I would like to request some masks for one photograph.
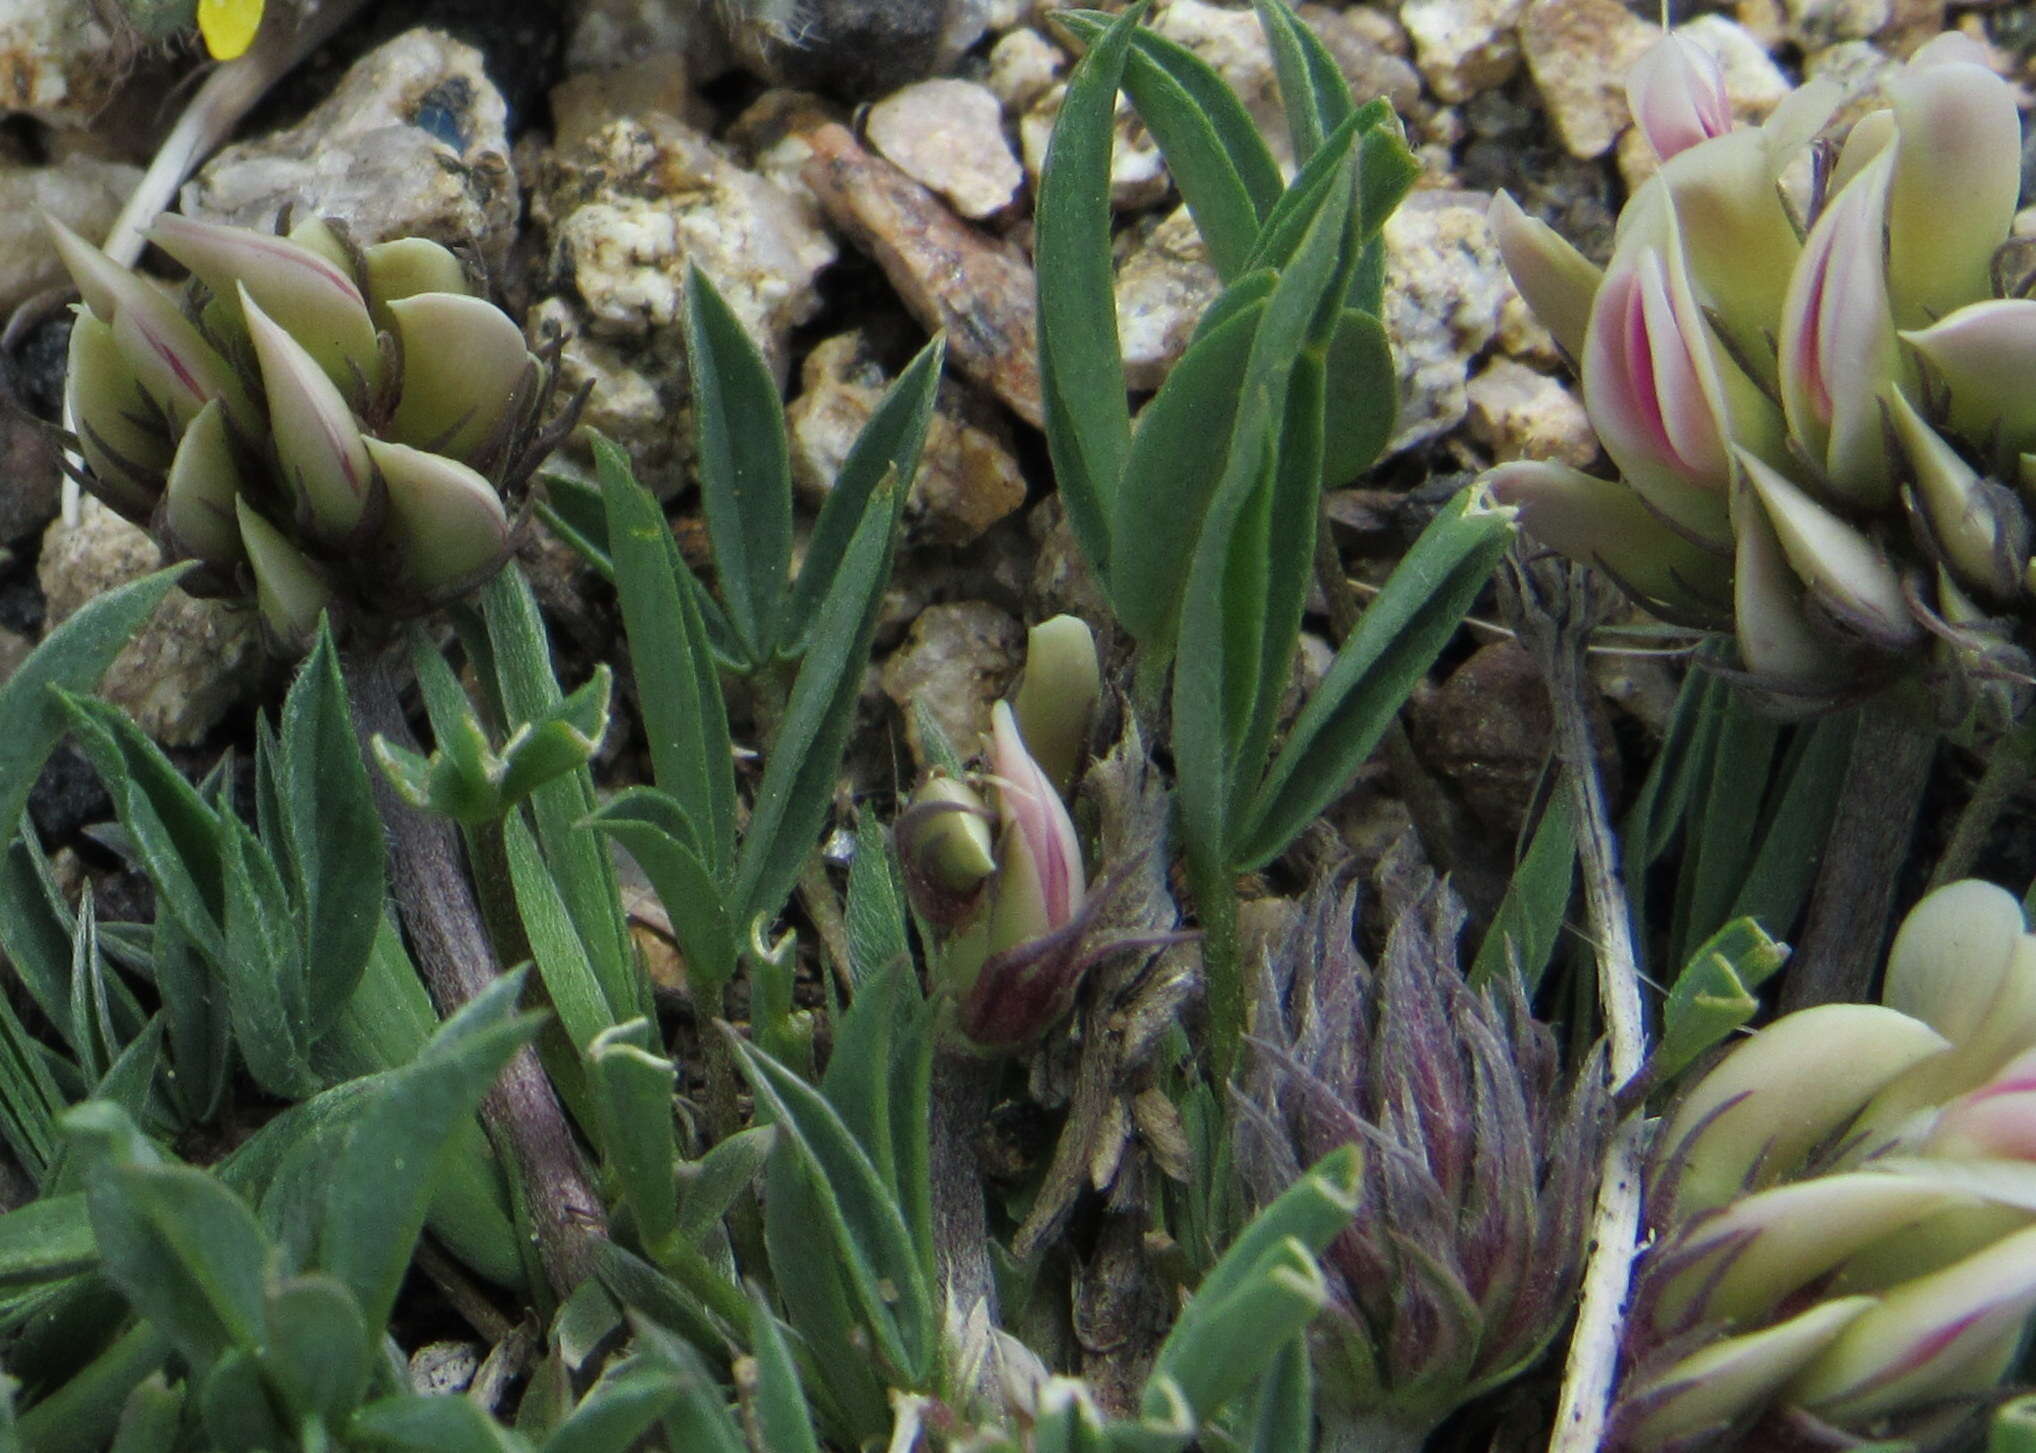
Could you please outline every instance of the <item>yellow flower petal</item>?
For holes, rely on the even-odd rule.
[[[198,25],[210,54],[218,60],[231,60],[243,54],[251,44],[259,28],[265,0],[199,0],[197,11]]]

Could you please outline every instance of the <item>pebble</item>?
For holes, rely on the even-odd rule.
[[[1385,324],[1394,347],[1400,388],[1399,418],[1387,452],[1398,453],[1456,428],[1467,412],[1466,381],[1469,362],[1492,340],[1508,297],[1515,292],[1484,220],[1490,197],[1478,192],[1427,190],[1410,194],[1383,228],[1386,247]]]
[[[113,660],[101,683],[100,694],[128,711],[145,731],[170,748],[197,745],[245,698],[266,688],[273,664],[262,640],[255,611],[217,600],[198,600],[174,589]],[[151,572],[162,562],[160,552],[146,534],[90,497],[85,497],[74,528],[57,519],[45,533],[37,569],[46,602],[45,632],[97,595]]]
[[[627,452],[642,482],[662,499],[681,489],[690,445],[686,405],[690,391],[679,332],[686,266],[694,263],[706,272],[781,380],[788,367],[790,332],[819,308],[816,278],[838,255],[810,203],[738,164],[727,150],[672,116],[653,112],[610,123],[569,153],[554,155],[540,167],[531,207],[538,253],[532,287],[542,297],[527,326],[534,341],[553,330],[567,339],[560,365],[567,385],[595,384],[583,422],[607,434]]]
[[[473,247],[498,274],[504,268],[522,213],[520,191],[510,160],[505,101],[485,72],[480,52],[440,31],[422,27],[406,32],[365,55],[350,68],[331,95],[293,127],[223,149],[182,191],[183,211],[203,220],[267,228],[284,212],[340,218],[363,244],[403,236],[426,236],[454,246]]]
[[[1011,248],[964,224],[931,192],[863,148],[843,126],[828,123],[808,135],[814,154],[805,176],[833,223],[880,265],[909,313],[928,331],[946,331],[950,362],[1037,428],[1043,422],[1037,360],[1034,282],[1031,265]]]
[[[1203,311],[1222,291],[1220,279],[1207,259],[1207,250],[1184,205],[1153,227],[1118,269],[1116,285],[1117,324],[1127,383],[1134,390],[1155,390],[1186,348]]]
[[[932,417],[904,514],[910,543],[965,547],[1023,505],[1027,488],[1006,431],[995,418],[973,419],[946,392]],[[794,482],[816,507],[829,495],[851,446],[873,414],[890,381],[870,356],[862,334],[850,333],[828,338],[815,347],[802,366],[802,391],[787,409]]]
[[[0,114],[21,113],[52,126],[83,129],[93,125],[130,79],[140,38],[117,38],[91,0],[0,0]]]
[[[1520,22],[1520,45],[1556,134],[1569,154],[1582,160],[1598,157],[1610,150],[1630,120],[1625,94],[1625,79],[1630,67],[1660,34],[1658,27],[1638,18],[1617,0],[1532,0]]]
[[[686,74],[696,81],[719,75],[734,65],[725,35],[704,5],[684,0],[575,0],[563,57],[566,75],[622,68],[658,54],[681,58]]]
[[[1153,206],[1166,196],[1170,183],[1160,151],[1121,94],[1116,105],[1110,175],[1110,197],[1112,208],[1125,213]],[[1062,84],[1049,89],[1022,118],[1018,127],[1024,170],[1036,189],[1043,168],[1052,132],[1066,90]]]
[[[1504,84],[1516,73],[1520,62],[1520,46],[1516,31],[1528,0],[1410,0],[1400,8],[1400,18],[1414,44],[1417,63],[1434,94],[1445,102],[1459,102]]]
[[[747,0],[742,4],[722,7],[730,18],[735,48],[745,61],[775,83],[819,90],[849,101],[867,100],[928,75],[940,58],[952,8],[951,0]]]
[[[421,1347],[411,1355],[408,1369],[412,1392],[426,1395],[445,1396],[462,1394],[473,1381],[480,1367],[481,1351],[475,1344],[456,1341],[436,1341]]]
[[[141,175],[140,168],[76,152],[54,165],[25,165],[0,159],[0,320],[21,302],[45,289],[69,283],[40,215],[45,211],[88,238],[103,239]]]
[[[1588,467],[1598,455],[1598,441],[1581,403],[1561,381],[1507,357],[1491,361],[1466,387],[1467,429],[1471,438],[1489,450],[1494,462],[1528,459],[1554,460],[1581,469]]]
[[[918,713],[921,706],[933,718],[955,752],[964,759],[975,754],[990,728],[991,707],[1010,687],[1021,665],[1025,634],[1022,623],[1001,608],[978,599],[928,606],[913,624],[907,640],[882,664],[881,689],[897,706],[903,719],[908,746],[921,773],[932,765],[919,731]]]
[[[1002,129],[1002,107],[995,93],[983,85],[957,78],[914,82],[875,104],[867,114],[863,130],[872,147],[907,175],[947,199],[960,216],[976,221],[996,214],[1012,204],[1025,174]]]
[[[1016,118],[1059,80],[1067,65],[1066,54],[1035,30],[1021,27],[1003,34],[989,53],[986,83],[1012,118]]]

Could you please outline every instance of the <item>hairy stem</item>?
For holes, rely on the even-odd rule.
[[[1598,968],[1599,1001],[1606,1029],[1609,1079],[1617,1087],[1642,1070],[1647,1048],[1639,966],[1618,847],[1597,769],[1584,652],[1592,613],[1589,577],[1576,571],[1553,583],[1539,572],[1520,576],[1528,603],[1522,634],[1537,651],[1546,677],[1554,716],[1557,754],[1576,807],[1579,858]],[[1636,1109],[1623,1117],[1611,1136],[1600,1179],[1578,1309],[1550,1449],[1552,1453],[1594,1453],[1603,1443],[1616,1381],[1620,1343],[1640,1229],[1645,1117]]]
[[[1967,875],[2008,803],[2029,778],[2036,763],[2036,720],[2024,720],[1993,746],[1974,792],[1957,818],[1952,836],[1931,872],[1928,888],[1935,889]]]
[[[519,1185],[547,1282],[561,1300],[586,1277],[594,1242],[606,1233],[602,1202],[591,1186],[563,1110],[534,1050],[526,1045],[512,1059],[483,1102],[480,1115],[490,1139]],[[404,804],[380,771],[370,771],[377,804],[389,840],[391,888],[419,968],[443,1014],[455,1011],[498,977],[501,970],[462,862],[458,837],[450,821]],[[349,657],[345,663],[356,734],[365,752],[376,735],[415,751],[417,743],[401,707],[391,656]]]
[[[1784,978],[1779,1007],[1784,1013],[1822,1003],[1865,1000],[1884,948],[1900,870],[1907,855],[1935,754],[1936,736],[1916,731],[1888,711],[1869,708],[1862,716],[1814,888],[1802,940]]]
[[[935,1247],[940,1282],[957,1314],[966,1320],[979,1302],[984,1303],[990,1325],[998,1324],[998,1299],[990,1258],[984,1182],[974,1141],[991,1108],[998,1068],[995,1062],[952,1050],[941,1050],[935,1054],[930,1081],[929,1166]],[[950,1391],[965,1398],[973,1389],[955,1388]]]

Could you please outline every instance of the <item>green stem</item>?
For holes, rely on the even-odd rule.
[[[1973,794],[1959,814],[1950,839],[1934,867],[1927,887],[1933,890],[1968,875],[1997,820],[2016,792],[2027,782],[2036,763],[2036,715],[2020,722],[1992,748]]]
[[[1914,729],[1890,710],[1870,708],[1863,713],[1827,838],[1802,937],[1783,982],[1779,1008],[1783,1013],[1826,1003],[1866,1000],[1882,956],[1900,872],[1907,855],[1934,759],[1937,737]]]
[[[1209,1070],[1212,1083],[1220,1089],[1228,1083],[1236,1063],[1244,1026],[1245,1002],[1239,933],[1239,900],[1235,875],[1219,864],[1196,861],[1199,855],[1190,855],[1188,873],[1202,939],[1201,944],[1208,1020]]]

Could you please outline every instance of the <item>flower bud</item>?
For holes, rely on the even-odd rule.
[[[239,296],[260,369],[276,453],[302,529],[314,542],[343,548],[361,528],[379,523],[369,512],[376,503],[372,466],[357,424],[343,396],[309,353],[255,303],[243,288]]]
[[[343,396],[361,401],[377,376],[378,360],[375,329],[359,286],[341,268],[291,239],[164,214],[150,229],[150,240],[191,270],[214,296],[232,305],[244,294],[309,354]]]
[[[1010,706],[999,701],[993,708],[991,762],[1000,832],[997,851],[999,870],[990,908],[990,951],[995,954],[1069,926],[1083,905],[1086,887],[1077,836],[1057,790],[1027,749]]]
[[[1793,1401],[1825,1417],[1856,1421],[1936,1397],[1975,1391],[2000,1379],[2020,1343],[2024,1325],[2036,1302],[2036,1227],[1999,1239],[1980,1252],[1938,1272],[1886,1292],[1878,1304],[1856,1318],[1799,1374],[1788,1390]]]
[[[1071,615],[1059,615],[1033,626],[1029,631],[1025,666],[1013,699],[1013,710],[1020,735],[1059,793],[1069,790],[1087,744],[1090,722],[1100,691],[1100,672],[1093,633],[1085,622]]]
[[[1901,338],[1920,356],[1932,381],[1947,397],[1951,426],[1965,438],[1989,443],[2002,464],[2036,448],[2036,391],[2026,382],[2036,375],[2036,299],[2014,298],[1974,302],[1925,327],[1902,333]]]
[[[1856,1296],[1823,1302],[1777,1326],[1711,1343],[1631,1391],[1620,1422],[1632,1425],[1626,1440],[1636,1449],[1649,1450],[1696,1446],[1699,1435],[1727,1430],[1734,1423],[1751,1419],[1806,1366],[1876,1304],[1872,1297]]]
[[[1745,1189],[1769,1184],[1794,1170],[1812,1147],[1853,1118],[1872,1096],[1908,1067],[1946,1048],[1948,1042],[1927,1024],[1878,1005],[1827,1004],[1785,1016],[1730,1051],[1683,1099],[1663,1135],[1676,1160],[1673,1196],[1679,1218],[1727,1204]]]
[[[244,495],[234,501],[241,537],[255,581],[257,606],[267,628],[284,651],[300,655],[316,636],[319,614],[332,603],[332,590],[308,558],[279,531],[249,505]]]
[[[996,870],[992,833],[993,815],[977,793],[965,783],[949,777],[935,777],[919,788],[893,828],[906,888],[917,911],[936,927],[954,929],[969,919],[979,903],[983,887]]]
[[[369,438],[363,444],[386,490],[387,512],[381,540],[394,580],[420,603],[436,603],[456,597],[493,574],[508,555],[510,527],[501,497],[485,477],[454,459],[398,443]]]
[[[1680,35],[1665,34],[1633,64],[1628,76],[1627,97],[1631,113],[1658,157],[1664,161],[1699,143],[1725,134],[1732,129],[1732,114],[1722,69],[1710,51]]]
[[[136,522],[147,520],[162,489],[174,447],[161,410],[145,392],[114,340],[111,327],[86,309],[80,309],[74,321],[69,346],[65,399],[78,433],[79,449],[104,500],[120,514]]]
[[[1805,491],[1755,457],[1742,451],[1738,456],[1747,481],[1772,527],[1791,568],[1806,586],[1810,596],[1841,624],[1874,645],[1892,652],[1919,642],[1924,631],[1911,614],[1898,576],[1879,547],[1851,525],[1812,499]]]
[[[2029,558],[2029,526],[2012,492],[1983,478],[1920,415],[1899,388],[1890,388],[1885,398],[1889,422],[1905,456],[1914,485],[1914,496],[1933,548],[1961,583],[1995,601],[2011,601],[2020,589],[2022,569]]]
[[[1893,499],[1893,477],[1883,438],[1878,398],[1901,373],[1883,263],[1883,233],[1894,152],[1885,147],[1831,199],[1810,231],[1783,304],[1778,349],[1780,386],[1788,424],[1833,497],[1868,507],[1882,507]]]
[[[229,441],[223,406],[214,399],[197,415],[179,443],[167,478],[163,506],[163,526],[175,551],[193,557],[225,573],[245,557],[235,503],[241,491],[240,475]]]
[[[483,467],[497,455],[536,392],[538,364],[527,352],[521,331],[496,307],[482,299],[446,293],[426,293],[393,300],[388,304],[403,358],[402,392],[389,432],[395,440]]]
[[[1544,222],[1528,216],[1503,189],[1494,196],[1486,221],[1516,287],[1570,359],[1581,359],[1593,301],[1603,272]]]

